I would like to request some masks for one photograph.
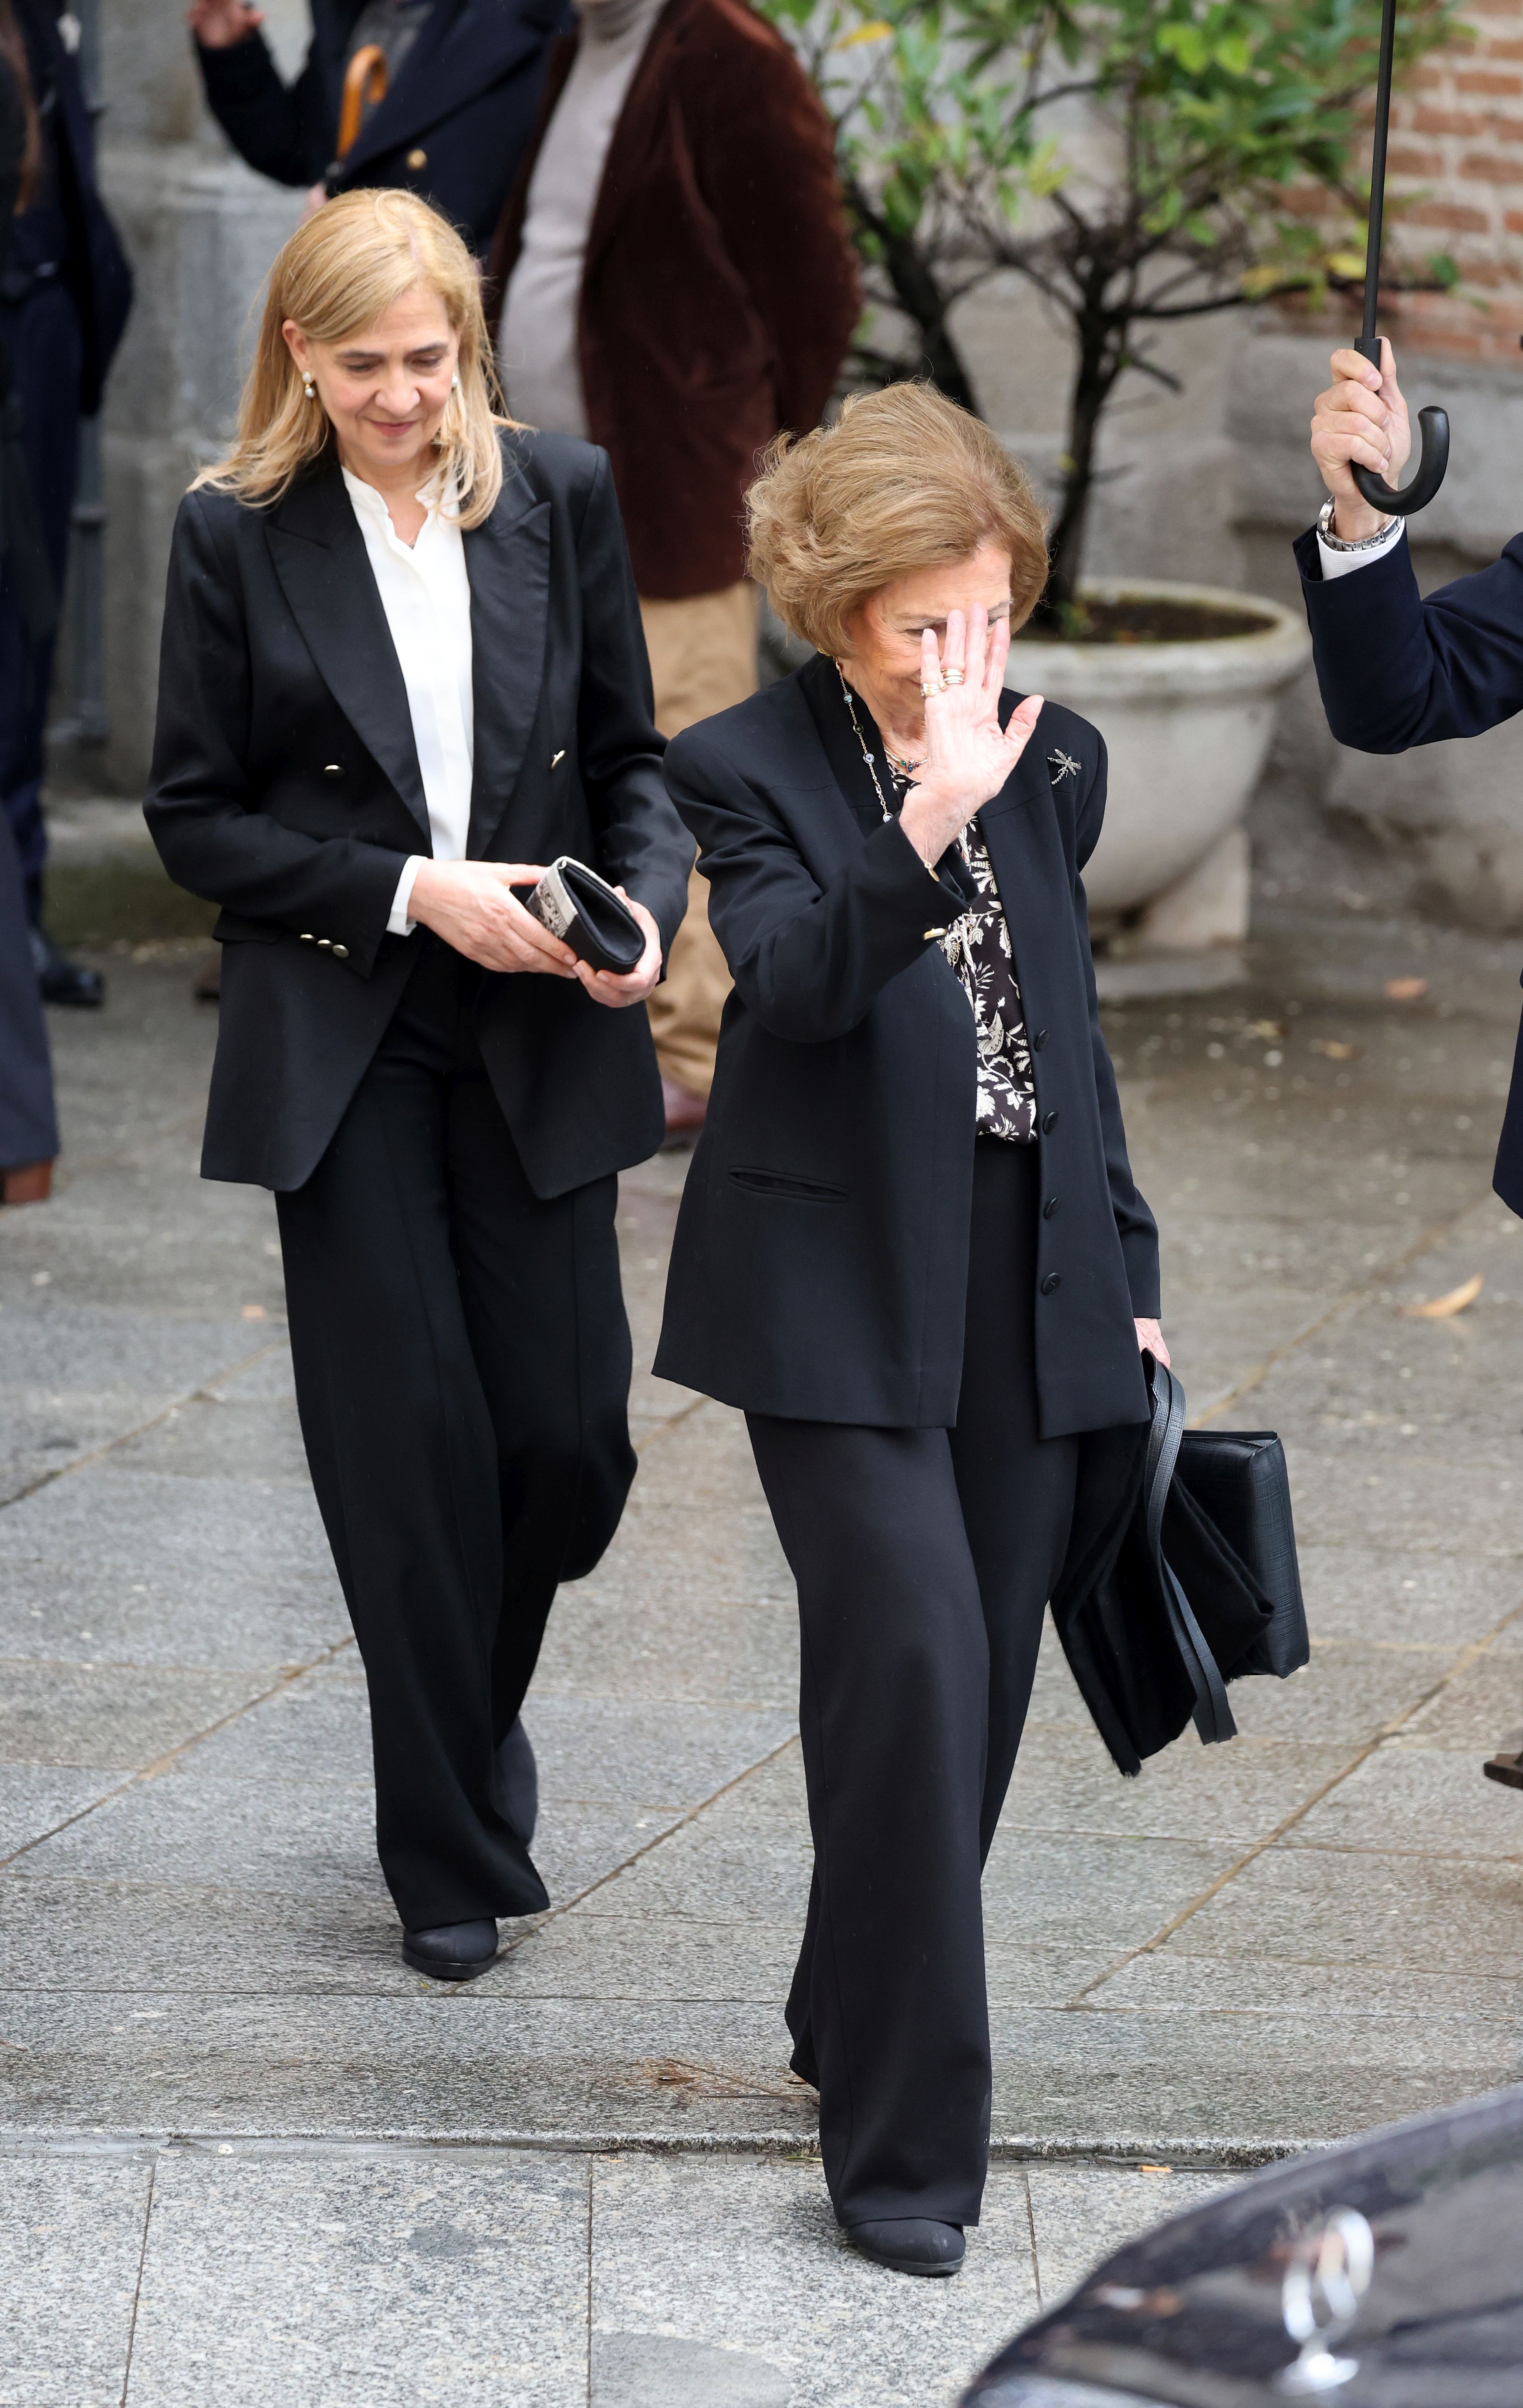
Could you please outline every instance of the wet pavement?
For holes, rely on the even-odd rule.
[[[193,945],[153,942],[109,954],[107,1012],[52,1016],[66,1148],[53,1203],[0,1215],[0,2138],[13,2213],[0,2244],[0,2404],[36,2408],[117,2403],[597,2402],[597,2408],[947,2402],[982,2356],[1112,2243],[1253,2162],[1518,2078],[1523,1798],[1482,1780],[1483,1756],[1523,1742],[1523,1229],[1488,1190],[1518,1011],[1516,948],[1299,899],[1248,949],[1243,983],[1108,1011],[1136,1168],[1164,1230],[1164,1323],[1194,1415],[1286,1439],[1315,1653],[1293,1682],[1237,1684],[1238,1741],[1206,1751],[1189,1735],[1132,1784],[1115,1775],[1051,1647],[986,1885],[998,2158],[966,2272],[951,2285],[907,2285],[845,2254],[812,2154],[813,2097],[789,2074],[780,2009],[808,1883],[790,1589],[734,1414],[648,1376],[683,1155],[665,1155],[624,1182],[621,1223],[635,1346],[640,1476],[615,1549],[559,1602],[525,1717],[541,1760],[547,1915],[505,1930],[500,1964],[462,1994],[407,1973],[373,1856],[364,1691],[306,1481],[294,1423],[270,1199],[198,1182],[194,1166],[214,1020],[188,997]],[[1447,1317],[1410,1314],[1481,1275],[1479,1296]]]

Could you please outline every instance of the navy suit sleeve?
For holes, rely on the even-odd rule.
[[[824,889],[817,883],[785,824],[699,726],[676,738],[666,755],[667,785],[700,850],[700,867],[710,883],[709,920],[742,1000],[760,1024],[776,1036],[795,1041],[822,1042],[846,1034],[864,1018],[880,989],[924,953],[928,930],[948,926],[967,907],[962,888],[944,870],[932,879],[897,822],[884,824],[866,838]]]
[[[1315,530],[1307,532],[1296,545],[1319,687],[1330,727],[1341,742],[1366,752],[1394,754],[1422,744],[1481,734],[1523,710],[1523,538],[1516,538],[1494,565],[1421,597],[1406,542],[1342,579],[1323,580]]]
[[[1156,1319],[1160,1310],[1160,1250],[1156,1221],[1132,1178],[1114,1068],[1100,1022],[1082,871],[1098,842],[1103,820],[1107,781],[1107,758],[1103,740],[1099,741],[1095,770],[1076,813],[1074,910],[1082,948],[1088,993],[1091,1047],[1109,1192],[1119,1238],[1134,1316]]]
[[[257,31],[236,43],[217,50],[195,45],[208,106],[230,142],[251,168],[276,181],[294,188],[310,185],[320,178],[328,164],[331,146],[315,58],[309,55],[301,76],[290,87],[282,82],[263,36]]]

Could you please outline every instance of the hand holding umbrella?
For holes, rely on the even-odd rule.
[[[1394,491],[1382,480],[1381,465],[1397,473],[1408,454],[1410,437],[1405,405],[1396,389],[1393,359],[1388,342],[1383,345],[1376,331],[1387,153],[1394,48],[1395,0],[1384,0],[1372,168],[1362,333],[1354,348],[1360,360],[1377,372],[1373,383],[1385,406],[1388,437],[1401,436],[1399,451],[1393,439],[1384,465],[1370,459],[1369,451],[1357,445],[1345,455],[1354,486],[1371,508],[1387,515],[1408,516],[1426,506],[1438,492],[1447,467],[1450,423],[1444,408],[1430,406],[1419,412],[1421,452],[1418,471],[1405,490]],[[1318,402],[1318,416],[1331,395],[1323,395]],[[1339,371],[1342,355],[1334,355],[1334,372]]]

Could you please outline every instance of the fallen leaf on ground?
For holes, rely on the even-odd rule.
[[[1311,1050],[1330,1059],[1343,1061],[1359,1058],[1362,1049],[1356,1043],[1342,1040],[1319,1039],[1312,1040]]]
[[[248,1320],[261,1320],[267,1317],[266,1308],[256,1304],[249,1304],[242,1307],[242,1317]]]
[[[1409,1001],[1418,999],[1428,992],[1429,982],[1423,977],[1395,977],[1385,983],[1384,993],[1388,998],[1394,1001]]]
[[[1413,1304],[1403,1309],[1406,1317],[1419,1317],[1436,1320],[1451,1317],[1462,1311],[1478,1297],[1484,1283],[1483,1275],[1475,1274],[1455,1289],[1434,1299]]]
[[[1284,1022],[1269,1019],[1260,1019],[1248,1025],[1246,1034],[1267,1039],[1282,1038],[1288,1033],[1288,1026]]]

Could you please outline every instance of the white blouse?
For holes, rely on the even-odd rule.
[[[462,531],[451,512],[452,493],[441,497],[420,492],[429,514],[411,548],[399,539],[381,494],[345,469],[344,480],[363,536],[405,684],[432,836],[434,860],[463,860],[467,853],[474,758],[473,655],[468,580]],[[413,883],[422,856],[409,856],[393,898],[388,933],[410,934],[407,913]]]

